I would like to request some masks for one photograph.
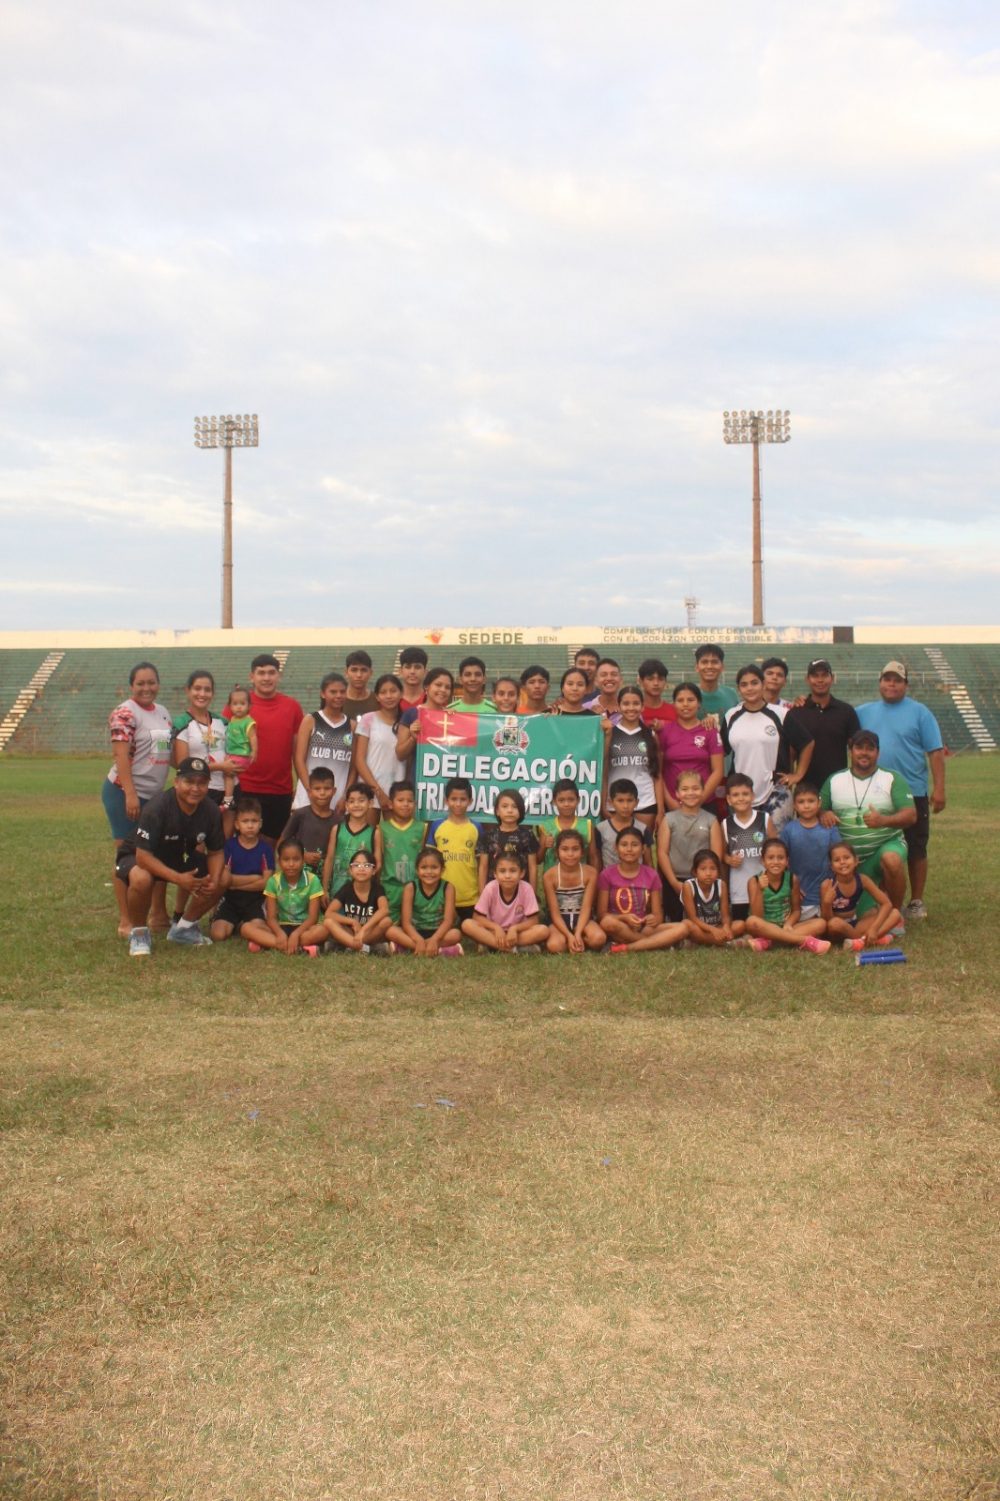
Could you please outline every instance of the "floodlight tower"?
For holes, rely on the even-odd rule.
[[[759,446],[761,442],[774,443],[787,443],[790,439],[790,411],[724,412],[724,442],[729,443],[753,443],[753,626],[764,625],[763,602]]]
[[[258,447],[258,415],[228,415],[220,417],[195,417],[195,445],[202,449],[224,448],[225,454],[222,585],[222,628],[229,629],[233,628],[232,589],[233,557],[232,550],[232,451],[234,447]]]

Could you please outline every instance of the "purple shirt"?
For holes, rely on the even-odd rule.
[[[687,729],[676,722],[668,722],[661,725],[660,736],[664,784],[670,796],[677,800],[677,779],[681,772],[690,770],[698,772],[706,783],[711,773],[711,755],[723,755],[723,745],[719,732],[699,723]]]
[[[648,912],[648,892],[662,890],[662,879],[651,867],[641,865],[636,875],[625,877],[618,865],[603,868],[598,879],[598,890],[609,892],[609,911],[617,915],[632,914],[643,918]]]

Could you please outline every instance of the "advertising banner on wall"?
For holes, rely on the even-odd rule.
[[[428,819],[446,817],[445,786],[451,777],[466,777],[474,788],[469,817],[491,821],[497,796],[504,790],[518,790],[524,798],[527,811],[525,822],[536,822],[553,814],[552,789],[557,780],[568,778],[576,782],[580,793],[579,814],[596,818],[600,810],[604,739],[600,718],[580,715],[521,715],[482,714],[422,708],[419,712],[420,740],[416,757],[417,816]]]

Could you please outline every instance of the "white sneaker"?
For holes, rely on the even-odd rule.
[[[905,918],[916,921],[925,920],[928,916],[927,910],[923,901],[918,899],[910,902],[905,909]]]
[[[129,957],[151,957],[151,935],[148,927],[134,927],[129,938]]]

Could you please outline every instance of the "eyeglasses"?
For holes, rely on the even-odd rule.
[[[351,862],[352,868],[365,869],[374,869],[374,862],[362,860],[356,860]]]

